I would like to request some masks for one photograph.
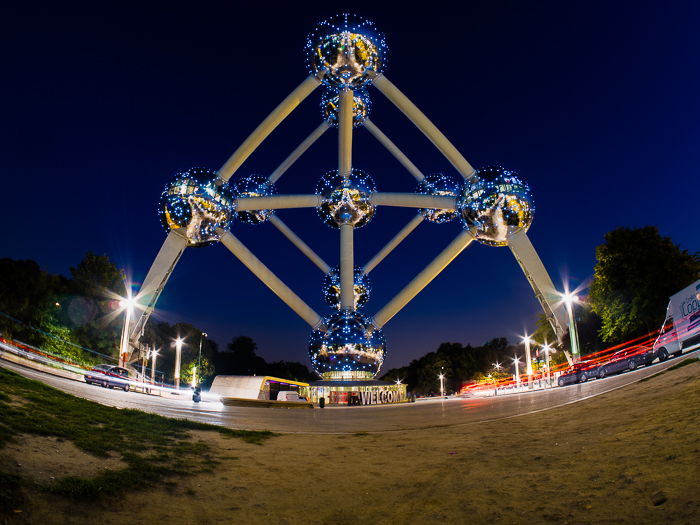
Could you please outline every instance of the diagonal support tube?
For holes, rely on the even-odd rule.
[[[424,218],[420,213],[417,213],[411,221],[383,248],[363,267],[365,274],[368,274],[401,242],[421,223]]]
[[[475,174],[475,170],[460,153],[428,118],[397,88],[383,75],[379,75],[373,80],[373,85],[378,89],[423,132],[426,136],[452,164],[465,180],[470,180]]]
[[[463,250],[474,240],[475,234],[470,230],[463,230],[437,257],[382,309],[373,317],[374,323],[381,328],[422,290],[426,286]]]
[[[135,299],[136,303],[142,307],[143,311],[131,330],[129,340],[132,345],[136,347],[142,331],[147,321],[154,309],[157,301],[168,280],[187,245],[187,240],[180,229],[173,229],[169,233],[150,269]],[[130,352],[129,359],[132,357]]]
[[[274,213],[270,218],[270,222],[276,227],[303,253],[326,274],[330,271],[330,267],[305,243]]]
[[[551,325],[559,343],[560,343],[565,332],[566,316],[561,302],[561,298],[554,286],[543,264],[525,231],[521,231],[508,237],[508,245],[532,287],[548,321]],[[569,365],[574,363],[568,352],[565,352]]]
[[[253,273],[305,321],[314,328],[318,326],[323,319],[300,298],[295,294],[229,231],[219,230],[221,236],[221,242],[227,248]]]
[[[363,122],[363,127],[369,131],[414,177],[419,182],[423,180],[424,176],[420,170],[403,154],[395,144],[368,119]]]
[[[286,98],[285,98],[239,147],[220,169],[219,174],[224,181],[228,181],[241,165],[273,130],[312,92],[319,86],[320,82],[316,77],[310,76],[303,82]]]
[[[325,121],[315,129],[283,162],[270,176],[267,183],[271,184],[275,183],[308,148],[317,140],[322,136],[325,131],[329,129],[330,125]]]

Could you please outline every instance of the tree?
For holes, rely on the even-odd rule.
[[[670,237],[661,236],[656,226],[646,226],[641,228],[620,227],[605,235],[605,243],[596,248],[597,263],[595,269],[594,279],[589,287],[589,298],[593,311],[600,316],[602,323],[600,334],[604,341],[618,343],[649,333],[661,326],[670,296],[700,278],[700,253],[691,254],[673,243]]]

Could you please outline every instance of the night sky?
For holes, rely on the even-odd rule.
[[[2,257],[33,259],[50,272],[67,275],[88,250],[107,255],[140,284],[166,237],[157,214],[158,197],[174,174],[197,165],[217,170],[275,106],[307,77],[304,50],[306,36],[316,23],[343,10],[325,2],[292,2],[282,9],[265,2],[210,2],[127,4],[122,2],[50,3],[17,2],[2,7],[2,112],[0,148],[3,192]],[[697,37],[700,3],[694,2],[425,2],[420,10],[395,1],[392,8],[375,2],[354,13],[375,22],[390,46],[385,74],[441,130],[475,168],[497,164],[514,171],[530,185],[537,210],[529,235],[556,287],[584,285],[594,274],[595,248],[614,227],[654,225],[691,253],[700,251],[700,237],[697,232],[700,74]],[[446,341],[477,345],[502,335],[512,342],[533,329],[540,305],[509,249],[472,244],[402,311],[384,326],[388,352],[383,371],[407,364]],[[252,336],[265,360],[296,360],[308,364],[307,345],[311,328],[248,271],[223,245],[186,250],[157,305],[156,320],[191,322],[224,347],[236,335]],[[271,224],[249,226],[235,221],[231,231],[320,315],[330,312],[321,292],[323,274]],[[370,274],[374,289],[364,313],[374,315],[461,231],[458,220],[440,226],[424,222]],[[305,100],[240,168],[231,181],[252,173],[268,176],[320,122],[321,87]],[[425,173],[458,174],[437,150],[379,91],[371,87],[372,120]],[[353,140],[353,166],[369,172],[380,191],[414,192],[417,182],[365,129],[356,129]],[[312,193],[321,175],[337,167],[337,130],[330,130],[276,183],[280,194]],[[371,223],[355,232],[355,264],[363,265],[414,216],[415,209],[380,207]],[[280,210],[277,215],[332,266],[339,264],[339,233],[324,225],[314,209]]]

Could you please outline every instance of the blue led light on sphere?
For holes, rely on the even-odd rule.
[[[274,184],[268,184],[268,179],[261,175],[253,174],[246,177],[241,178],[233,184],[233,193],[236,198],[244,198],[269,196],[277,194],[277,190]],[[236,215],[241,222],[251,225],[257,225],[266,222],[276,211],[272,209],[267,209],[263,210],[255,210],[239,211]]]
[[[317,24],[314,30],[308,34],[306,48],[307,62],[310,73],[320,79],[327,86],[333,89],[357,89],[370,85],[374,75],[382,72],[386,62],[387,48],[384,35],[376,29],[375,24],[356,15],[343,14],[332,17]]]
[[[231,217],[235,209],[233,195],[228,185],[221,180],[217,171],[195,166],[184,173],[177,174],[166,186],[159,200],[158,208],[161,222],[166,232],[181,229],[185,235],[190,247],[202,247],[214,244],[220,240],[217,229],[229,230]]]
[[[366,89],[362,88],[354,91],[353,96],[353,128],[362,125],[368,116],[371,110],[371,102]],[[339,97],[338,93],[328,89],[322,96],[321,107],[321,112],[324,119],[330,126],[338,128]]]
[[[527,183],[519,179],[516,173],[497,166],[490,166],[477,170],[475,179],[470,183],[465,184],[460,194],[461,221],[465,229],[475,225],[477,229],[476,240],[484,245],[495,246],[506,246],[508,236],[521,231],[527,231],[531,225],[534,213],[534,203]]]
[[[426,176],[417,186],[416,193],[428,195],[458,197],[461,189],[459,184],[454,177],[440,173],[433,173]],[[434,208],[428,209],[422,208],[418,211],[428,220],[436,224],[442,224],[453,220],[457,215],[457,211],[448,209],[438,209]]]
[[[316,208],[320,217],[331,228],[339,228],[341,224],[351,224],[356,229],[369,223],[374,215],[376,208],[372,203],[371,195],[377,191],[373,180],[365,171],[353,168],[347,179],[342,178],[337,169],[325,174],[317,185],[316,194],[323,197],[323,203]]]
[[[331,314],[325,320],[325,329],[317,329],[312,332],[309,342],[309,354],[314,370],[324,379],[372,379],[380,369],[386,356],[386,342],[382,330],[376,327],[370,317],[358,312],[344,311]]]
[[[340,298],[341,285],[340,282],[340,267],[336,266],[331,268],[324,278],[322,288],[327,303],[333,308],[339,311],[341,307]],[[354,309],[361,308],[367,304],[372,287],[371,279],[365,274],[364,269],[358,266],[354,266],[353,279],[354,277]]]

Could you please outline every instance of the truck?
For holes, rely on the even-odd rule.
[[[667,310],[665,321],[653,346],[654,354],[658,357],[660,362],[665,361],[670,355],[678,356],[686,349],[700,345],[700,279],[671,297]]]

